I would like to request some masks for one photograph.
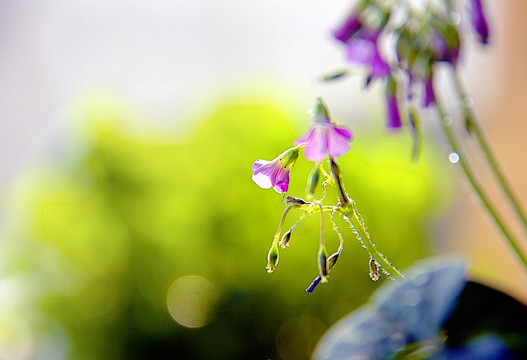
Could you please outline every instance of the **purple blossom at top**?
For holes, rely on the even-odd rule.
[[[307,133],[295,141],[295,145],[301,145],[305,146],[304,151],[304,155],[309,161],[320,162],[328,156],[331,158],[336,158],[341,156],[351,149],[348,143],[353,139],[352,132],[345,127],[337,125],[330,120],[327,110],[322,100],[318,97],[314,110],[314,121]]]
[[[334,33],[335,38],[343,43],[347,43],[354,34],[361,28],[362,24],[360,18],[357,13],[352,13],[346,20]]]
[[[381,32],[381,29],[376,30],[365,28],[360,28],[362,29],[358,32],[346,42],[347,48],[347,60],[350,62],[366,66],[369,68],[369,76],[373,79],[379,77],[384,77],[390,74],[390,67],[386,61],[381,56],[378,45],[378,39]]]
[[[488,44],[489,31],[488,26],[483,10],[481,0],[471,0],[470,3],[469,12],[472,24],[475,30],[479,34],[480,40],[483,44]]]
[[[292,168],[298,157],[299,151],[298,146],[285,151],[272,161],[260,160],[262,159],[256,160],[252,166],[253,174],[252,179],[260,188],[267,189],[272,187],[277,193],[284,193],[288,191],[290,169]]]
[[[378,39],[383,28],[374,29],[363,26],[359,13],[354,12],[346,18],[345,22],[340,27],[334,31],[334,37],[339,41],[343,43],[347,46],[347,61],[369,67],[369,77],[374,78],[379,77],[383,77],[389,74],[390,68],[386,61],[382,57],[378,48]]]
[[[387,93],[386,98],[386,126],[390,129],[399,129],[402,125],[401,119],[396,96],[391,94]]]
[[[397,85],[395,79],[392,77],[388,77],[386,87],[386,125],[388,129],[397,129],[401,128],[402,124],[398,105],[397,92]]]

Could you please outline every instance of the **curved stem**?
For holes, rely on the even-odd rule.
[[[456,71],[453,71],[452,77],[459,95],[463,109],[466,126],[468,130],[474,134],[490,167],[500,186],[503,192],[509,201],[516,214],[521,221],[525,231],[527,232],[527,219],[513,193],[498,166],[477,123],[469,105],[466,102],[467,97],[458,75]]]
[[[489,213],[505,237],[511,247],[523,264],[527,270],[527,259],[516,241],[488,200],[482,189],[476,181],[466,161],[456,140],[452,129],[446,121],[447,117],[440,105],[436,104],[440,117],[440,123],[445,134],[453,151],[459,155],[459,162],[464,173],[467,179]]]
[[[404,278],[403,274],[399,271],[377,250],[376,245],[371,242],[369,233],[365,230],[364,225],[358,213],[355,208],[354,203],[351,203],[354,205],[340,208],[337,209],[352,226],[363,245],[365,246],[367,251],[373,256],[385,271],[391,275],[395,274],[402,278]]]
[[[281,218],[277,231],[274,236],[272,246],[274,246],[278,243],[285,220],[286,216],[290,210],[295,206],[293,205],[289,205],[284,211]]]

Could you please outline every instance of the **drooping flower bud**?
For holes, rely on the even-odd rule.
[[[388,129],[396,129],[401,128],[402,124],[400,115],[399,110],[397,98],[397,86],[395,81],[392,76],[388,78],[386,93],[386,125]]]
[[[333,177],[335,180],[337,184],[339,192],[338,192],[341,202],[341,206],[345,206],[349,204],[349,200],[347,195],[343,188],[340,169],[337,163],[334,159],[330,159],[331,168]]]
[[[294,229],[291,229],[285,233],[280,242],[280,246],[283,248],[289,246],[289,242],[292,234],[292,230]]]
[[[471,0],[470,5],[469,12],[472,24],[475,30],[478,34],[480,38],[480,42],[484,44],[488,44],[489,31],[487,22],[485,17],[481,0]]]
[[[375,259],[374,260],[373,256],[370,256],[369,267],[369,277],[374,281],[378,281],[380,277],[379,270],[379,265]]]
[[[409,126],[412,136],[413,140],[412,155],[412,160],[417,162],[420,153],[422,141],[421,137],[420,126],[420,121],[417,112],[414,107],[411,107],[409,114]]]
[[[309,175],[308,177],[307,184],[307,193],[309,197],[313,197],[319,182],[321,173],[320,172],[319,166],[317,163]]]
[[[441,19],[437,19],[433,23],[433,32],[430,41],[430,49],[433,54],[433,60],[436,61],[448,62],[455,66],[458,62],[460,50],[460,37],[457,28],[453,25]]]
[[[273,243],[273,244],[267,255],[267,264],[266,269],[269,274],[273,272],[276,268],[279,261],[279,252],[278,247],[276,243]]]
[[[336,264],[338,260],[340,255],[340,251],[338,251],[331,255],[328,259],[328,266],[330,271],[333,269]]]
[[[327,282],[327,277],[329,273],[328,253],[326,248],[325,245],[321,244],[319,248],[318,257],[318,261],[319,275],[321,279],[322,284],[323,283]]]
[[[299,206],[306,205],[307,203],[306,201],[300,198],[291,196],[287,196],[285,202],[290,205]]]

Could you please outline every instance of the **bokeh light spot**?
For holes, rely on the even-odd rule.
[[[168,291],[167,298],[167,306],[170,313],[174,320],[183,326],[195,328],[203,326],[209,321],[210,309],[217,295],[217,291],[213,284],[208,280],[199,276],[185,276],[173,282]]]
[[[454,152],[453,152],[448,155],[448,159],[451,163],[455,164],[459,162],[460,161],[460,157],[458,153]]]

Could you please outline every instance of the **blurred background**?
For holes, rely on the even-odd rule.
[[[307,359],[326,328],[365,302],[378,285],[368,278],[368,257],[344,223],[339,223],[347,244],[330,281],[308,296],[304,291],[317,274],[318,218],[306,218],[296,230],[273,275],[265,273],[266,255],[284,207],[278,194],[260,189],[251,181],[251,165],[257,158],[271,160],[307,130],[310,120],[308,111],[317,95],[323,95],[337,121],[350,127],[356,135],[351,150],[341,161],[346,188],[357,203],[378,248],[401,270],[417,259],[441,253],[463,252],[473,263],[472,277],[527,302],[526,278],[456,168],[447,161],[448,149],[431,121],[424,124],[424,146],[419,163],[411,160],[412,138],[408,132],[389,134],[384,128],[383,87],[373,86],[364,91],[362,76],[324,84],[316,78],[343,65],[343,52],[330,35],[350,9],[352,1],[270,1],[154,0],[149,2],[116,0],[43,1],[7,0],[0,1],[0,237],[0,359],[176,358],[185,359]],[[527,197],[525,153],[527,60],[525,2],[485,2],[491,30],[490,46],[480,47],[467,30],[461,73],[487,137],[520,200]],[[291,174],[290,195],[303,196],[310,164],[301,158]],[[483,181],[491,177],[476,157],[474,165]],[[449,96],[452,84],[442,83],[446,104],[457,106]],[[338,238],[327,230],[329,251],[338,247]],[[301,215],[292,213],[290,225]],[[509,209],[497,200],[503,212]]]

